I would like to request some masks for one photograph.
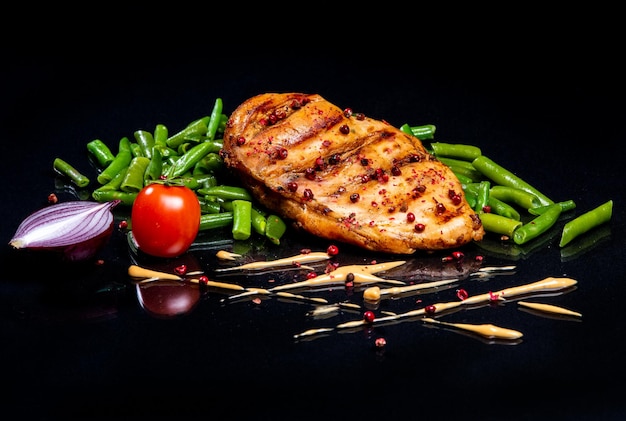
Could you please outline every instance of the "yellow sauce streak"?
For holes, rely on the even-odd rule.
[[[483,294],[470,297],[461,302],[466,305],[488,302],[492,297],[496,297],[499,299],[506,299],[521,295],[533,293],[537,292],[554,291],[568,288],[575,285],[577,281],[570,278],[557,278],[549,277],[542,280],[532,283],[516,287],[508,288],[496,292]]]
[[[443,280],[426,283],[400,287],[394,287],[385,289],[381,289],[377,286],[367,288],[364,292],[363,296],[366,301],[378,301],[382,297],[386,295],[399,295],[405,293],[424,289],[433,288],[458,281],[458,279],[450,279],[448,280]]]
[[[355,283],[363,284],[368,283],[382,282],[405,285],[402,281],[384,279],[371,275],[375,273],[392,269],[405,263],[404,261],[391,262],[373,265],[349,265],[341,267],[327,274],[318,276],[314,278],[295,283],[278,286],[269,290],[276,291],[295,288],[303,288],[328,285],[346,282],[348,274],[353,274]]]
[[[498,292],[482,294],[474,296],[462,301],[454,302],[438,303],[427,307],[431,310],[427,313],[426,308],[422,308],[391,316],[377,318],[372,322],[373,324],[396,320],[403,318],[421,316],[426,314],[436,314],[462,305],[483,303],[488,302],[494,299],[502,300],[519,295],[536,292],[545,291],[553,291],[567,288],[577,284],[576,280],[569,278],[554,278],[550,277],[543,280],[528,284],[516,287],[504,289]],[[336,325],[337,329],[351,328],[364,325],[368,323],[364,320],[356,320]]]
[[[512,339],[519,339],[524,335],[520,332],[515,330],[499,327],[492,324],[482,324],[478,325],[461,323],[453,323],[445,322],[429,318],[423,318],[422,321],[444,325],[472,332],[488,338],[505,339],[511,340]]]
[[[216,253],[216,257],[223,260],[234,260],[239,257],[242,257],[242,255],[230,252],[223,250],[221,250]]]
[[[308,297],[301,295],[294,294],[286,292],[278,292],[274,295],[281,297],[288,298],[294,298],[303,300],[316,302],[326,304],[329,302],[325,299],[316,297]]]
[[[235,290],[240,291],[245,290],[245,288],[241,286],[236,284],[220,282],[212,281],[208,280],[210,281],[203,281],[202,284],[211,287],[231,290]],[[194,278],[189,280],[191,282],[196,283],[200,283],[199,279]]]
[[[325,252],[311,252],[313,253],[301,254],[290,257],[269,261],[264,261],[254,262],[237,266],[230,268],[226,268],[216,269],[216,271],[243,270],[257,270],[270,268],[278,266],[284,266],[297,265],[301,263],[307,263],[320,261],[330,259],[330,256]]]
[[[176,280],[181,281],[182,279],[181,277],[174,274],[147,269],[136,265],[130,265],[128,271],[129,276],[136,278],[143,278],[141,279],[153,278],[165,280]]]
[[[523,301],[519,301],[518,304],[522,306],[541,311],[558,314],[575,316],[582,317],[582,314],[565,308],[553,305],[538,303],[527,302]]]
[[[299,334],[294,335],[295,340],[296,339],[302,337],[309,336],[321,333],[332,331],[334,329],[328,328],[321,328],[317,329],[310,329],[306,331]]]

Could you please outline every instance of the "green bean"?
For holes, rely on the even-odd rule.
[[[210,120],[210,116],[206,116],[195,121],[191,123],[180,131],[167,139],[166,143],[168,147],[175,149],[191,136],[198,135],[205,135],[207,131],[208,127],[207,126]]]
[[[179,158],[168,170],[166,174],[165,174],[167,178],[174,178],[182,175],[193,168],[193,166],[203,158],[212,148],[212,144],[208,142],[204,142],[195,146],[190,150]]]
[[[233,186],[218,185],[213,187],[198,189],[198,193],[204,195],[208,195],[217,197],[226,200],[243,200],[252,201],[253,199],[251,195],[245,188]]]
[[[128,169],[122,182],[120,188],[123,192],[132,193],[139,192],[144,186],[144,174],[151,160],[146,157],[139,156],[132,159],[131,163],[129,164]]]
[[[563,212],[575,209],[576,205],[574,201],[570,199],[566,201],[556,202],[560,205]],[[539,206],[528,209],[529,213],[536,216],[542,214],[551,205],[546,205],[548,206]]]
[[[481,155],[472,161],[474,168],[484,175],[487,178],[495,182],[496,184],[520,189],[537,196],[541,205],[549,205],[555,203],[553,201],[530,184],[484,155]]]
[[[106,168],[115,158],[115,157],[107,145],[99,139],[95,139],[87,143],[87,149],[97,161],[101,168]]]
[[[212,140],[214,139],[221,121],[222,111],[223,107],[223,103],[221,98],[216,98],[210,117],[207,127],[207,135],[208,139]]]
[[[220,203],[220,205],[225,211],[232,212],[233,210],[232,200],[225,200],[216,196],[204,196],[209,200],[214,200]],[[246,199],[241,199],[244,200]]]
[[[434,152],[435,156],[439,157],[448,157],[470,162],[482,154],[480,148],[476,146],[463,144],[455,144],[439,142],[432,142],[430,145]]]
[[[135,139],[141,150],[142,156],[149,158],[153,157],[152,156],[152,149],[155,143],[152,133],[144,130],[136,130],[134,134]]]
[[[108,191],[94,190],[92,193],[92,197],[98,202],[106,202],[119,199],[123,205],[132,206],[136,197],[138,193],[131,192],[115,191]]]
[[[162,158],[159,148],[153,147],[152,149],[150,161],[146,168],[144,175],[144,185],[148,182],[160,179],[162,172],[163,165]]]
[[[202,214],[200,218],[200,223],[199,230],[201,231],[219,228],[228,226],[232,224],[234,219],[233,212],[221,212],[214,214]]]
[[[506,235],[509,237],[513,237],[516,229],[522,226],[522,221],[517,220],[500,215],[492,213],[483,212],[479,215],[483,226],[486,231],[494,233]]]
[[[612,216],[613,201],[609,200],[601,205],[579,216],[565,224],[562,233],[559,246],[563,247],[577,237],[585,233],[598,226],[608,222]]]
[[[97,180],[102,186],[112,180],[117,174],[123,170],[128,167],[132,159],[132,155],[129,150],[121,149],[118,153],[115,158],[108,167],[107,167],[98,175]]]
[[[85,175],[79,171],[67,162],[60,158],[56,158],[52,164],[52,168],[59,174],[65,177],[69,178],[70,181],[79,187],[87,187],[89,184],[89,178]]]
[[[459,181],[460,182],[463,184],[468,184],[476,182],[474,181],[478,181],[480,180],[475,180],[463,174],[455,172],[456,171],[452,170],[455,175]]]
[[[436,126],[431,124],[426,125],[412,126],[409,127],[411,134],[421,140],[429,140],[434,138],[434,134],[436,130]]]
[[[490,193],[490,182],[485,180],[485,181],[480,181],[478,187],[476,205],[475,203],[474,209],[476,213],[484,212],[484,209],[488,206]]]
[[[557,204],[553,204],[542,214],[536,217],[530,221],[522,225],[515,230],[513,237],[514,242],[519,245],[527,243],[529,241],[534,239],[552,227],[558,219],[561,213],[561,207]]]
[[[252,206],[251,217],[251,221],[252,227],[256,233],[262,235],[266,235],[267,220],[265,215],[259,210]]]
[[[179,156],[177,151],[173,149],[163,145],[156,143],[153,149],[158,149],[163,159],[164,158],[177,157]]]
[[[132,155],[131,144],[130,139],[127,137],[122,137],[119,142],[118,147],[118,154],[123,151],[127,152]]]
[[[210,152],[200,160],[196,164],[193,168],[192,172],[193,174],[202,173],[213,173],[218,171],[222,169],[224,165],[223,161],[219,154],[215,152]]]
[[[251,208],[252,210],[251,202],[247,200],[233,200],[233,222],[232,231],[233,239],[238,240],[247,240],[251,235],[252,220],[251,219]]]
[[[517,210],[512,206],[494,197],[493,195],[489,194],[488,203],[487,203],[491,210],[491,213],[493,213],[510,218],[517,220],[521,220],[521,216]],[[477,197],[478,191],[479,183],[469,183],[467,184],[463,184],[465,193],[466,191],[466,197],[471,196]],[[471,208],[476,209],[475,205]]]
[[[274,244],[279,245],[281,237],[283,236],[286,231],[286,224],[279,216],[272,214],[267,217],[266,233],[265,234],[268,239]]]
[[[217,185],[217,180],[214,174],[193,174],[188,178],[194,179],[197,185],[198,186],[192,190],[196,190],[200,188],[206,188],[211,187]]]
[[[504,202],[517,205],[527,210],[534,207],[540,206],[540,202],[538,196],[521,189],[500,185],[491,186],[490,194],[494,197]]]
[[[130,148],[132,156],[135,157],[144,157],[143,152],[140,145],[139,144],[135,142],[131,142],[130,144]]]
[[[521,216],[519,212],[512,206],[505,202],[490,195],[489,198],[488,205],[490,208],[492,213],[507,217],[516,220],[521,220]]]
[[[97,188],[96,190],[103,191],[113,191],[120,190],[122,182],[125,176],[128,166],[118,172],[110,181],[103,185]]]
[[[471,162],[465,161],[458,159],[443,157],[437,157],[438,160],[448,166],[457,176],[460,174],[470,179],[475,182],[479,181],[485,178],[482,173],[474,168]]]
[[[89,178],[84,175],[71,165],[62,159],[60,158],[56,158],[53,163],[53,169],[60,174],[70,179],[70,181],[79,187],[86,187],[90,182]]]
[[[168,130],[166,126],[162,124],[157,124],[155,128],[153,136],[155,145],[163,146],[163,147],[167,146]]]
[[[205,198],[199,198],[200,206],[201,206],[201,210],[203,213],[214,214],[219,213],[221,210],[221,204],[217,201],[213,200],[209,200]]]

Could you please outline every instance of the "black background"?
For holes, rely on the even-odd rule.
[[[526,333],[519,345],[487,344],[472,338],[410,322],[376,330],[388,340],[385,352],[378,352],[365,332],[331,336],[307,342],[294,342],[293,335],[305,327],[302,307],[271,301],[265,306],[242,304],[222,306],[212,297],[182,318],[161,321],[142,310],[127,279],[128,252],[123,238],[116,234],[103,254],[104,266],[61,271],[53,261],[2,247],[2,279],[0,283],[1,369],[3,380],[2,411],[45,418],[77,416],[85,418],[144,417],[209,418],[221,414],[249,419],[371,417],[426,417],[493,419],[618,419],[626,413],[619,382],[625,373],[623,361],[624,198],[623,143],[626,90],[617,59],[581,44],[582,39],[554,39],[527,45],[520,41],[486,49],[480,39],[429,49],[423,41],[390,51],[398,44],[371,46],[339,34],[332,44],[319,41],[296,24],[293,30],[306,47],[283,49],[280,37],[244,35],[250,50],[228,41],[234,26],[222,42],[210,42],[180,42],[176,48],[142,44],[129,49],[105,43],[78,48],[65,40],[45,41],[46,49],[6,47],[8,59],[2,69],[2,238],[6,245],[22,219],[46,204],[47,195],[56,188],[51,162],[58,155],[89,174],[85,144],[96,137],[111,145],[138,129],[152,130],[160,122],[173,130],[209,113],[216,97],[223,98],[225,113],[258,93],[296,91],[319,94],[336,104],[394,124],[435,124],[437,141],[478,145],[489,156],[557,200],[575,199],[578,214],[613,198],[614,212],[606,240],[574,259],[563,259],[556,238],[513,263],[517,266],[515,276],[496,278],[480,292],[539,280],[547,276],[567,276],[579,280],[577,291],[547,301],[583,312],[582,322],[559,321],[526,314],[509,305],[458,320],[506,325]],[[487,264],[510,264],[510,259],[487,255]],[[72,44],[81,36],[81,30],[73,32]],[[289,244],[295,249],[300,245],[296,238]]]

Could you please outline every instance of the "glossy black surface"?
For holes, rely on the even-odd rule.
[[[625,217],[623,156],[617,151],[626,137],[624,85],[612,74],[587,73],[566,63],[556,67],[526,68],[521,75],[502,63],[478,68],[461,64],[415,67],[383,62],[266,57],[251,67],[230,59],[154,66],[90,57],[88,61],[17,61],[3,68],[1,167],[3,186],[0,303],[0,364],[3,382],[2,411],[45,418],[72,415],[84,417],[159,416],[208,419],[225,412],[250,419],[403,416],[413,419],[427,416],[487,419],[616,419],[626,414],[626,404],[619,384],[624,376],[624,253]],[[514,272],[485,279],[467,276],[467,267],[455,268],[464,278],[459,285],[475,294],[528,283],[550,276],[575,278],[579,283],[574,291],[534,299],[582,312],[582,320],[558,320],[520,311],[514,302],[455,313],[440,320],[468,323],[490,323],[524,332],[523,340],[516,344],[493,343],[413,321],[295,341],[294,335],[314,326],[330,327],[361,315],[350,311],[321,321],[306,318],[311,304],[269,298],[258,305],[248,301],[222,303],[224,295],[209,291],[183,316],[165,319],[143,309],[126,272],[132,258],[123,234],[117,231],[102,254],[104,265],[64,268],[45,256],[12,250],[7,244],[22,218],[45,205],[48,194],[55,190],[64,201],[74,196],[56,186],[51,161],[60,156],[90,174],[85,144],[97,137],[112,146],[138,129],[152,130],[160,122],[173,130],[209,113],[216,97],[221,97],[227,112],[252,95],[272,91],[317,92],[332,102],[395,125],[435,123],[439,142],[470,143],[556,200],[575,199],[579,214],[613,198],[615,210],[610,224],[576,244],[581,247],[593,239],[597,242],[579,252],[559,250],[557,234],[535,247],[508,251],[496,242],[489,250],[471,245],[463,249],[467,256],[485,255],[483,266],[516,265]],[[280,248],[254,244],[248,252],[254,258],[291,256],[305,246],[324,251],[327,242],[289,233]],[[410,256],[407,269],[394,274],[416,280],[441,277],[440,256]],[[456,299],[454,288],[385,303],[382,309],[397,312],[425,304]],[[299,274],[281,274],[220,278],[250,286],[270,286],[269,279],[288,283]],[[345,246],[336,260],[341,263],[398,260],[395,256],[373,255]],[[194,249],[187,258],[209,274],[216,266],[212,250]],[[358,302],[360,295],[339,289],[319,295]],[[388,343],[382,350],[373,346],[375,337],[384,337]]]

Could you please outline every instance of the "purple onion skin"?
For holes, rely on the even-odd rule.
[[[105,245],[107,243],[113,232],[113,224],[111,224],[110,228],[98,236],[77,244],[65,247],[62,251],[63,258],[68,261],[75,262],[89,260],[95,257],[98,253]]]
[[[75,242],[68,244],[47,246],[44,239],[43,245],[40,241],[32,245],[26,244],[18,247],[13,244],[15,248],[25,248],[30,250],[47,252],[59,255],[63,261],[72,262],[82,262],[93,259],[109,240],[112,235],[114,228],[114,219],[111,211],[120,201],[114,201],[104,204],[94,204],[94,207],[102,205],[102,212],[110,212],[106,216],[105,220],[109,222],[99,228],[98,232],[91,231],[86,234],[84,240]],[[22,231],[21,226],[15,236],[17,236]],[[86,203],[77,203],[78,206],[82,206]],[[51,208],[44,208],[47,212]],[[43,210],[32,214],[35,215]],[[31,215],[27,220],[33,217]]]

